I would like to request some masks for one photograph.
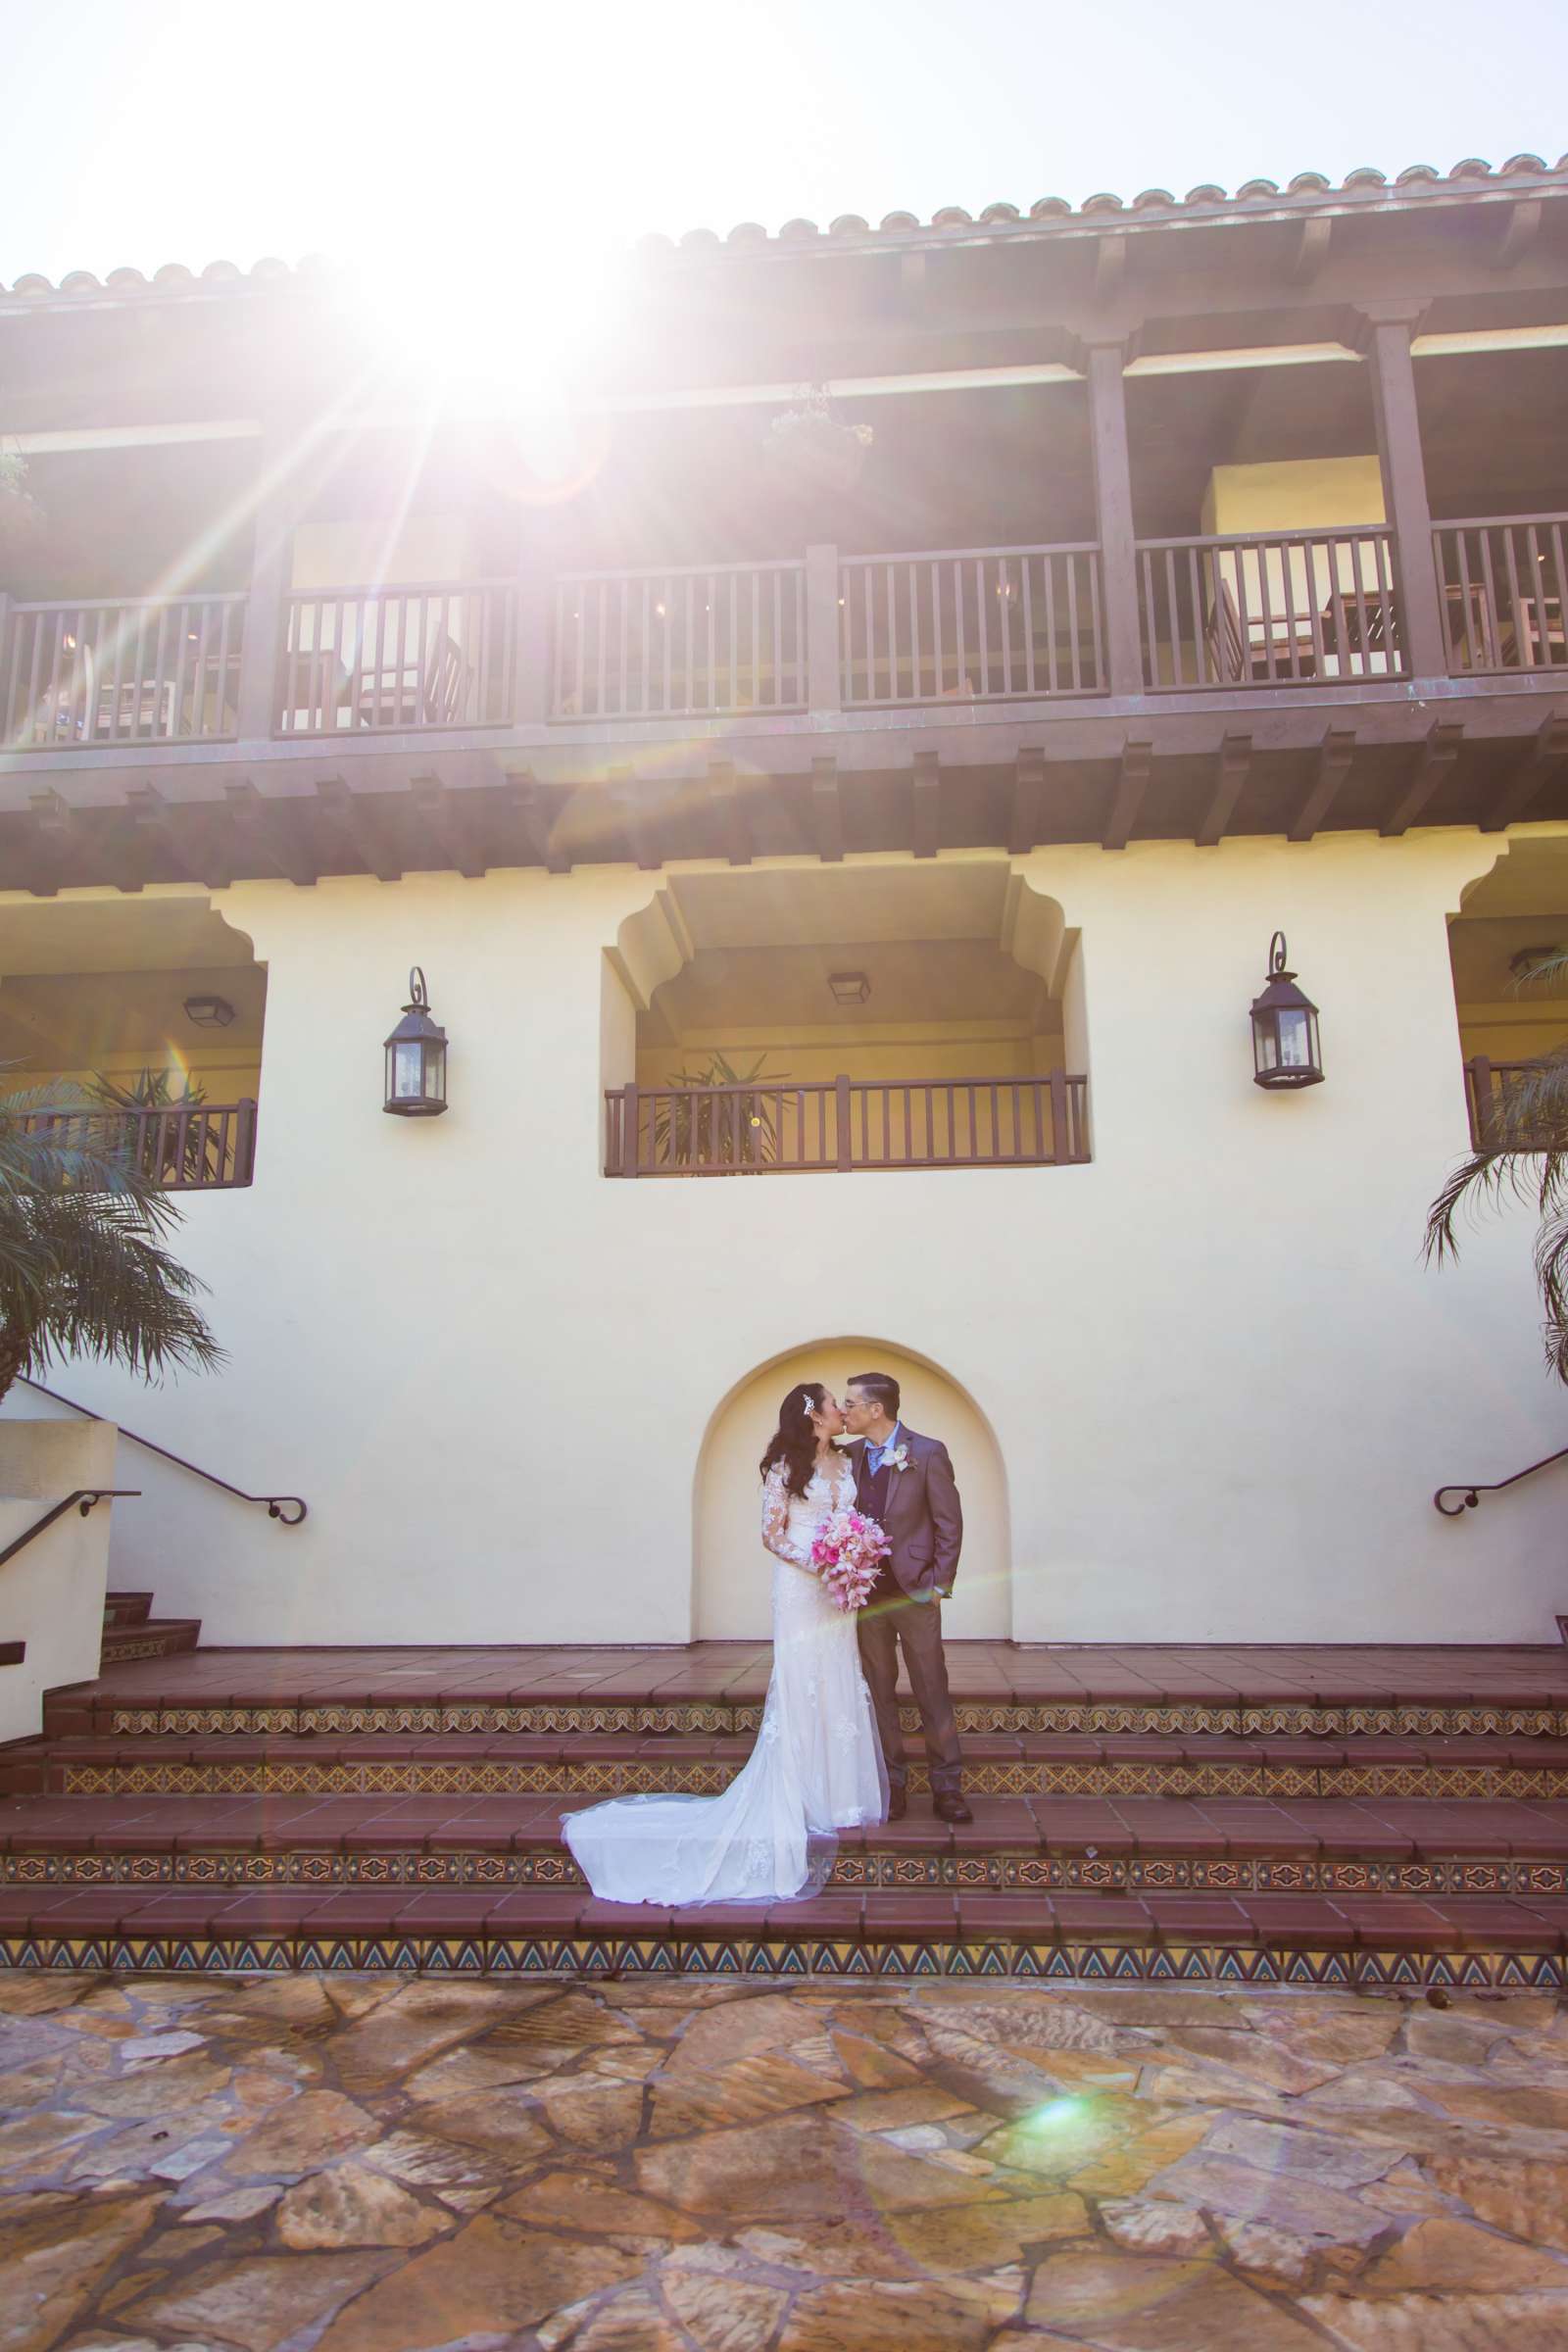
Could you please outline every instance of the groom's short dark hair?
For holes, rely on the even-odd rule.
[[[900,1383],[891,1376],[875,1371],[852,1377],[850,1385],[859,1390],[868,1403],[880,1404],[891,1420],[897,1420],[900,1411],[901,1396]]]

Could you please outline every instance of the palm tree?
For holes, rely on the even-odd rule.
[[[74,1084],[56,1082],[49,1087],[0,1094],[0,1398],[22,1373],[44,1370],[56,1356],[80,1352],[117,1362],[150,1382],[173,1364],[214,1370],[224,1356],[192,1299],[205,1286],[161,1246],[180,1214],[158,1187],[156,1172],[140,1170],[128,1143],[129,1125]]]
[[[1458,1257],[1457,1215],[1463,1204],[1499,1206],[1509,1199],[1529,1203],[1540,1220],[1535,1248],[1536,1274],[1544,1311],[1544,1337],[1547,1365],[1559,1380],[1568,1385],[1568,1046],[1547,1053],[1521,1069],[1511,1072],[1496,1099],[1477,1105],[1478,1147],[1457,1164],[1428,1212],[1424,1255],[1440,1264]],[[1568,964],[1555,958],[1552,970]]]

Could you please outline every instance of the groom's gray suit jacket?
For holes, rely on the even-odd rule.
[[[882,1478],[871,1481],[863,1439],[848,1449],[855,1469],[858,1507],[880,1520],[892,1544],[891,1572],[904,1592],[924,1599],[952,1592],[963,1537],[961,1509],[951,1459],[944,1443],[918,1434],[901,1423],[899,1441],[909,1456],[906,1469],[885,1468],[886,1499],[879,1511],[871,1489],[882,1486]]]

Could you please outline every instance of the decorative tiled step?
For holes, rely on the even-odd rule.
[[[203,1649],[165,1671],[152,1662],[118,1664],[98,1682],[52,1694],[45,1718],[49,1732],[128,1738],[185,1732],[239,1737],[300,1732],[332,1738],[403,1733],[587,1737],[655,1735],[743,1737],[755,1733],[768,1677],[763,1644],[699,1642],[677,1651],[626,1648]],[[950,1670],[961,1728],[966,1734],[1179,1738],[1254,1736],[1568,1738],[1568,1647],[1544,1644],[1459,1648],[1383,1645],[1125,1646],[1016,1648],[1008,1642],[950,1642]]]
[[[1299,1894],[1568,1899],[1568,1804],[1303,1801],[1295,1807],[1256,1801],[1064,1800],[977,1797],[974,1822],[951,1828],[919,1808],[904,1821],[843,1836],[833,1864],[832,1887],[849,1890],[1191,1895]],[[562,1816],[585,1799],[161,1797],[42,1797],[0,1804],[0,1886],[401,1888],[579,1886],[579,1872],[562,1838]]]
[[[106,1626],[102,1638],[101,1662],[105,1667],[133,1660],[165,1658],[197,1649],[201,1620],[162,1620],[149,1617],[134,1621]]]
[[[574,1972],[983,1977],[987,1978],[1562,1987],[1568,1975],[1562,1904],[1304,1897],[1087,1897],[828,1892],[809,1902],[668,1911],[599,1903],[580,1888],[425,1889],[389,1902],[384,1891],[74,1889],[0,1889],[0,1964],[20,1967],[198,1971],[397,1969],[533,1975]]]
[[[729,1738],[551,1738],[534,1735],[360,1735],[344,1740],[285,1735],[268,1737],[150,1736],[127,1740],[69,1738],[18,1743],[0,1753],[0,1794],[147,1795],[333,1795],[530,1796],[719,1791],[750,1753],[750,1740]],[[1340,1798],[1535,1800],[1568,1797],[1568,1740],[1519,1738],[1426,1739],[1414,1738],[1121,1740],[1022,1735],[972,1739],[965,1743],[965,1788],[975,1795],[1268,1799]],[[910,1790],[926,1791],[925,1766],[911,1760]]]

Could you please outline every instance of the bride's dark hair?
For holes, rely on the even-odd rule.
[[[787,1492],[803,1498],[815,1466],[817,1436],[809,1415],[822,1404],[822,1383],[803,1383],[790,1390],[780,1408],[779,1425],[765,1449],[759,1468],[764,1480],[775,1463],[785,1463]]]

